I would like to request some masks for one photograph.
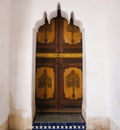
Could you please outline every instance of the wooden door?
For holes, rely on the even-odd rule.
[[[53,18],[49,25],[47,18],[45,20],[45,24],[39,28],[37,35],[37,39],[36,58],[36,105],[37,111],[81,111],[82,101],[82,34],[78,26],[73,25],[73,20],[71,17],[70,24],[68,24],[67,20],[61,16],[61,13],[59,9],[57,17]]]

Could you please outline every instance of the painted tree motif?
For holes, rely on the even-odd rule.
[[[49,88],[52,87],[52,80],[48,75],[46,70],[43,71],[45,72],[43,72],[41,77],[39,79],[39,84],[38,84],[40,88],[44,88],[44,98],[48,97],[47,96],[46,88],[49,87]]]
[[[75,87],[78,88],[80,87],[80,78],[78,74],[77,75],[73,69],[66,77],[66,85],[68,88],[72,88],[72,97],[74,100],[75,96]]]

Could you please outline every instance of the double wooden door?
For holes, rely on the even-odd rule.
[[[79,28],[77,26],[73,25],[73,20],[71,17],[70,24],[68,24],[67,20],[61,16],[61,14],[59,10],[58,12],[58,16],[52,19],[49,25],[46,17],[45,22],[44,26],[40,26],[37,34],[37,38],[36,59],[36,103],[37,111],[81,111],[82,101],[82,35]]]

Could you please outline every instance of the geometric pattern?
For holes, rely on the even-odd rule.
[[[39,113],[40,114],[37,114],[32,126],[32,130],[86,130],[86,124],[81,114],[79,113],[47,113],[43,114]],[[43,120],[40,119],[42,118]]]
[[[35,115],[34,123],[54,123],[52,122],[57,123],[68,123],[77,122],[84,123],[85,122],[83,117],[81,113],[80,112],[74,113],[76,112],[72,113],[74,112],[70,113],[72,112],[48,112],[46,113],[37,113],[36,117]]]
[[[33,124],[33,126],[32,130],[66,130],[64,129],[71,130],[86,130],[86,128],[85,123],[35,123],[37,124]]]

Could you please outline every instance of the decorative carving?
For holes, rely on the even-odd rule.
[[[49,44],[54,42],[55,36],[55,23],[54,18],[49,25],[49,23],[47,23],[45,24],[39,28],[37,35],[37,39],[38,43],[45,44]]]
[[[76,27],[72,25],[68,25],[66,28],[66,31],[69,32],[74,33],[78,33],[79,32],[79,28]]]
[[[75,87],[79,88],[80,86],[80,79],[78,73],[77,75],[73,69],[67,76],[66,79],[66,85],[68,88],[72,87],[72,94],[73,100],[75,97]]]
[[[64,82],[64,98],[67,99],[71,100],[71,99],[75,100],[79,100],[82,96],[82,72],[80,68],[78,67],[73,66],[75,67],[73,67],[72,66],[68,67],[67,68],[65,67],[63,71],[64,71],[64,76],[63,74]]]
[[[55,81],[54,67],[52,63],[48,68],[47,65],[49,64],[42,64],[42,62],[38,68],[37,67],[36,76],[36,98],[41,99],[46,99],[44,100],[48,99],[52,99],[54,98],[55,88],[55,83],[54,85]],[[44,67],[45,66],[47,67]]]
[[[52,87],[52,80],[48,75],[46,70],[44,70],[44,73],[43,71],[41,78],[40,76],[38,85],[40,88],[44,88],[44,98],[48,97],[47,96],[46,91],[46,87],[50,87],[48,88]]]
[[[79,28],[76,26],[72,24],[68,24],[67,20],[64,19],[63,24],[64,22],[64,39],[66,44],[73,45],[71,44],[76,45],[80,43],[82,39],[82,35]]]

